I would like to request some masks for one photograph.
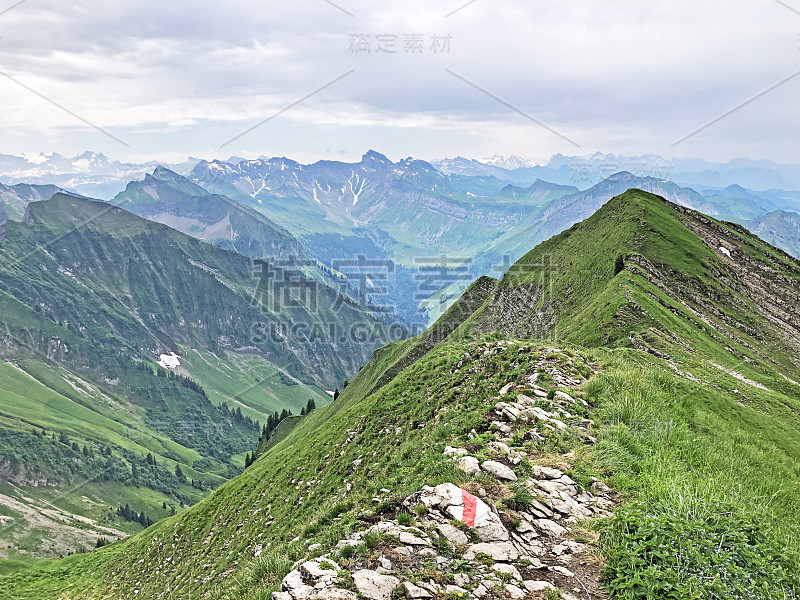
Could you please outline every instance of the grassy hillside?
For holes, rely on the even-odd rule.
[[[165,506],[189,505],[238,471],[239,458],[255,449],[261,425],[274,412],[288,409],[298,413],[311,397],[321,404],[329,398],[325,392],[356,371],[377,342],[356,340],[350,334],[357,326],[368,332],[377,322],[351,303],[341,301],[337,292],[292,272],[271,273],[312,292],[312,300],[287,302],[287,295],[299,292],[258,277],[251,259],[215,247],[107,204],[58,194],[48,201],[30,203],[23,222],[6,222],[0,249],[0,464],[5,479],[25,489],[42,485],[63,490],[93,482],[108,484],[107,507],[113,510],[127,503],[155,519],[171,512]],[[10,497],[0,499],[20,527],[30,527],[34,520]],[[182,356],[180,368],[168,371],[156,365],[160,355],[173,352]],[[10,551],[34,552],[30,543],[18,539]],[[138,487],[155,492],[137,502]],[[30,533],[46,555],[41,535]],[[131,487],[130,494],[118,494],[119,485]],[[88,547],[84,542],[57,553]],[[112,518],[116,528],[129,526]]]
[[[488,279],[477,283],[463,300],[429,334],[379,349],[335,402],[303,418],[245,472],[184,513],[165,520],[130,539],[79,557],[20,570],[0,578],[0,591],[12,598],[160,598],[269,598],[296,559],[326,553],[348,534],[366,529],[374,515],[393,514],[399,502],[423,486],[449,482],[466,487],[499,485],[483,473],[467,475],[441,454],[446,445],[467,446],[482,460],[490,455],[486,443],[494,438],[489,414],[509,382],[528,390],[532,377],[552,395],[562,388],[587,402],[570,419],[590,419],[594,445],[569,430],[546,432],[542,441],[525,441],[524,429],[510,441],[532,465],[569,464],[569,475],[584,486],[597,475],[617,490],[625,504],[611,520],[593,523],[605,560],[604,583],[618,598],[796,598],[800,590],[798,515],[800,511],[800,383],[791,333],[798,322],[786,300],[797,291],[798,263],[740,230],[677,208],[650,194],[631,192],[613,200],[597,216],[530,252],[498,285]],[[769,303],[753,304],[753,281],[759,281]],[[544,253],[558,258],[559,270],[539,260]],[[586,383],[565,388],[564,376]],[[371,549],[361,544],[352,560]],[[551,336],[545,343],[525,338]]]
[[[799,342],[800,262],[770,246],[739,226],[719,222],[644,192],[632,190],[612,200],[590,218],[536,247],[512,267],[490,300],[467,324],[476,331],[502,331],[509,335],[541,337],[552,335],[586,346],[633,345],[660,355],[686,356],[697,353],[731,364],[745,363],[745,367],[761,366],[772,378],[776,374],[769,368],[793,368]]]

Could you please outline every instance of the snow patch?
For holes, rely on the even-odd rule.
[[[181,357],[173,352],[171,351],[169,355],[165,354],[161,354],[158,363],[161,367],[173,370],[181,366],[180,359]]]
[[[729,258],[732,258],[731,253],[728,249],[723,246],[720,246],[719,249],[720,252]]]
[[[316,180],[314,180],[314,183],[312,187],[313,195],[315,201],[319,204],[321,204],[320,200],[318,198],[317,192],[317,188],[318,184]]]

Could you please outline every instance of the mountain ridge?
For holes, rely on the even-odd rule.
[[[798,486],[796,474],[800,366],[796,362],[797,305],[788,301],[800,294],[800,263],[735,225],[722,223],[646,192],[631,190],[609,201],[599,213],[528,252],[501,280],[479,279],[429,333],[380,348],[331,405],[310,412],[246,471],[186,513],[163,521],[131,539],[51,568],[72,597],[125,597],[132,589],[147,599],[169,590],[177,599],[207,591],[217,598],[259,598],[300,588],[283,578],[306,559],[326,558],[340,564],[338,583],[379,563],[365,562],[373,551],[394,557],[391,535],[345,552],[350,540],[363,541],[372,522],[398,519],[406,499],[430,486],[451,484],[486,494],[511,531],[524,532],[525,509],[514,509],[511,501],[528,502],[516,491],[557,462],[574,483],[588,489],[596,472],[630,497],[603,531],[603,550],[610,553],[605,582],[638,598],[647,598],[646,572],[679,598],[685,584],[700,592],[742,592],[763,567],[748,559],[782,543],[793,552],[798,548]],[[42,571],[22,571],[0,580],[0,590],[42,598],[55,580]],[[658,553],[667,525],[683,533],[671,538],[686,558],[681,571]],[[468,589],[487,576],[471,558],[480,551],[499,552],[494,546],[475,546],[467,537]],[[696,553],[699,541],[712,534],[725,546],[724,566]],[[390,571],[397,581],[426,582],[438,572],[419,566],[397,570],[392,559]],[[552,411],[551,399],[571,397],[568,414],[550,412],[522,425],[514,410]],[[798,593],[798,573],[778,568],[763,585],[780,580],[782,592]],[[770,307],[756,306],[750,295],[755,284],[772,285]],[[456,466],[449,454],[480,456],[478,472]],[[731,576],[693,580],[695,569],[713,569]],[[529,565],[495,555],[489,564],[506,563],[527,574]],[[461,557],[436,543],[448,562]],[[731,529],[718,530],[719,511]],[[743,534],[758,530],[766,544]],[[769,554],[769,565],[784,565],[776,555]],[[589,429],[575,438],[573,424]],[[512,452],[495,445],[498,434]],[[652,551],[643,567],[638,554]],[[155,569],[130,567],[139,560]],[[553,336],[552,316],[561,333]]]

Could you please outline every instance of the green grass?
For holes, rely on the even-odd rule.
[[[779,393],[759,391],[754,407],[742,406],[736,394],[680,380],[656,365],[629,365],[623,356],[614,356],[615,367],[588,384],[589,397],[599,408],[597,415],[604,424],[599,445],[584,455],[587,463],[630,500],[629,508],[619,513],[603,538],[604,546],[611,558],[606,574],[610,586],[623,598],[733,597],[746,590],[766,589],[758,598],[794,597],[800,590],[797,556],[800,551],[800,479],[798,469],[800,454],[800,399]],[[719,571],[715,557],[734,565],[726,582],[705,580],[697,573]],[[710,553],[698,542],[714,539],[726,552]],[[632,558],[646,552],[656,553],[639,562]],[[767,563],[786,572],[764,570]],[[672,559],[682,561],[679,570]]]
[[[354,516],[359,509],[372,506],[371,499],[382,486],[392,490],[391,498],[401,498],[422,486],[446,481],[465,482],[465,474],[455,471],[440,454],[444,444],[456,442],[479,424],[498,388],[522,374],[539,353],[519,350],[526,345],[518,341],[485,360],[470,342],[439,346],[422,360],[409,365],[393,382],[366,399],[347,391],[337,402],[313,412],[241,476],[227,484],[182,517],[170,518],[128,541],[71,564],[66,590],[89,590],[89,598],[99,595],[105,584],[90,573],[105,573],[120,590],[140,586],[148,595],[168,584],[179,599],[206,587],[193,581],[222,572],[235,561],[243,576],[224,580],[217,597],[267,598],[283,570],[265,572],[251,560],[254,546],[268,542],[295,557],[303,554],[307,544],[318,542],[329,548],[345,534],[361,527]],[[597,418],[606,424],[598,447],[588,450],[577,449],[581,471],[602,475],[631,500],[659,514],[672,514],[721,502],[746,523],[755,523],[789,548],[796,547],[797,489],[792,487],[776,494],[779,484],[797,480],[791,464],[799,464],[800,450],[791,436],[776,435],[769,446],[760,437],[761,430],[774,428],[781,418],[750,408],[742,417],[733,393],[703,389],[678,379],[660,360],[633,350],[599,351],[582,359],[603,361],[607,370],[586,387]],[[26,571],[0,581],[0,591],[26,590],[30,598],[40,597],[42,579]],[[120,556],[145,558],[141,572],[120,576],[108,571]],[[149,568],[170,558],[185,566],[180,570],[162,569],[157,577]],[[787,457],[771,469],[765,469],[765,455]],[[766,393],[764,403],[779,405],[788,399]],[[454,369],[466,352],[470,356],[469,369]],[[345,482],[353,482],[352,493],[342,497]],[[251,589],[242,582],[257,579],[262,584]],[[164,543],[177,535],[180,543],[174,548]],[[383,432],[388,427],[399,432],[388,439]],[[347,430],[358,432],[349,445]],[[413,426],[418,420],[427,423],[423,430]],[[354,469],[353,461],[360,456],[363,462]],[[308,488],[304,482],[313,480],[320,482]],[[393,461],[381,459],[390,450]],[[363,383],[355,378],[353,391]],[[303,543],[288,541],[299,535]]]
[[[224,400],[230,406],[241,406],[244,414],[263,423],[269,414],[280,412],[285,408],[298,415],[309,399],[314,398],[318,406],[330,401],[330,396],[317,385],[296,382],[292,385],[285,385],[288,380],[276,366],[259,355],[236,355],[222,359],[202,349],[183,348],[182,362],[191,374],[206,390],[212,402],[220,405]]]
[[[0,592],[14,598],[104,598],[110,595],[154,598],[168,589],[175,600],[206,594],[215,599],[267,600],[293,561],[311,554],[307,546],[318,542],[326,552],[344,536],[367,526],[357,518],[361,510],[384,510],[424,485],[470,480],[441,454],[445,445],[466,444],[473,429],[479,433],[476,446],[489,439],[483,415],[493,407],[499,388],[510,382],[524,384],[542,357],[555,362],[567,373],[586,375],[592,362],[603,371],[577,392],[591,404],[585,413],[597,423],[597,446],[585,446],[572,435],[553,435],[535,449],[547,457],[574,451],[573,478],[584,483],[599,475],[620,493],[627,507],[602,528],[602,546],[609,559],[605,580],[620,597],[640,600],[677,597],[716,598],[741,592],[741,582],[777,582],[760,597],[795,598],[800,585],[795,554],[800,548],[800,398],[796,365],[796,342],[780,335],[748,294],[726,286],[733,273],[687,228],[720,227],[718,235],[735,235],[725,226],[707,224],[648,195],[630,193],[610,204],[599,216],[536,249],[499,284],[482,278],[424,335],[380,349],[334,402],[292,422],[247,471],[183,514],[165,520],[126,541],[85,556],[47,564],[0,577]],[[775,278],[788,299],[798,289],[798,265],[746,237],[736,238],[754,273]],[[553,277],[554,300],[523,296],[540,286],[535,267],[547,253],[559,259]],[[524,341],[538,332],[550,333],[537,318],[551,309],[566,340]],[[731,560],[729,586],[720,579],[702,579],[711,569],[720,572],[719,555]],[[615,274],[613,261],[620,251],[629,252],[625,270]],[[388,501],[376,508],[371,498],[389,488]],[[521,507],[530,500],[519,492],[510,501]],[[715,367],[715,363],[740,374],[739,379]],[[256,548],[270,551],[255,559]]]

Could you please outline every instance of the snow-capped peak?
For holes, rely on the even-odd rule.
[[[490,158],[480,161],[485,164],[509,170],[514,170],[520,168],[528,168],[534,166],[534,163],[526,159],[520,157],[516,155],[512,155],[507,158],[501,155],[495,155]]]

